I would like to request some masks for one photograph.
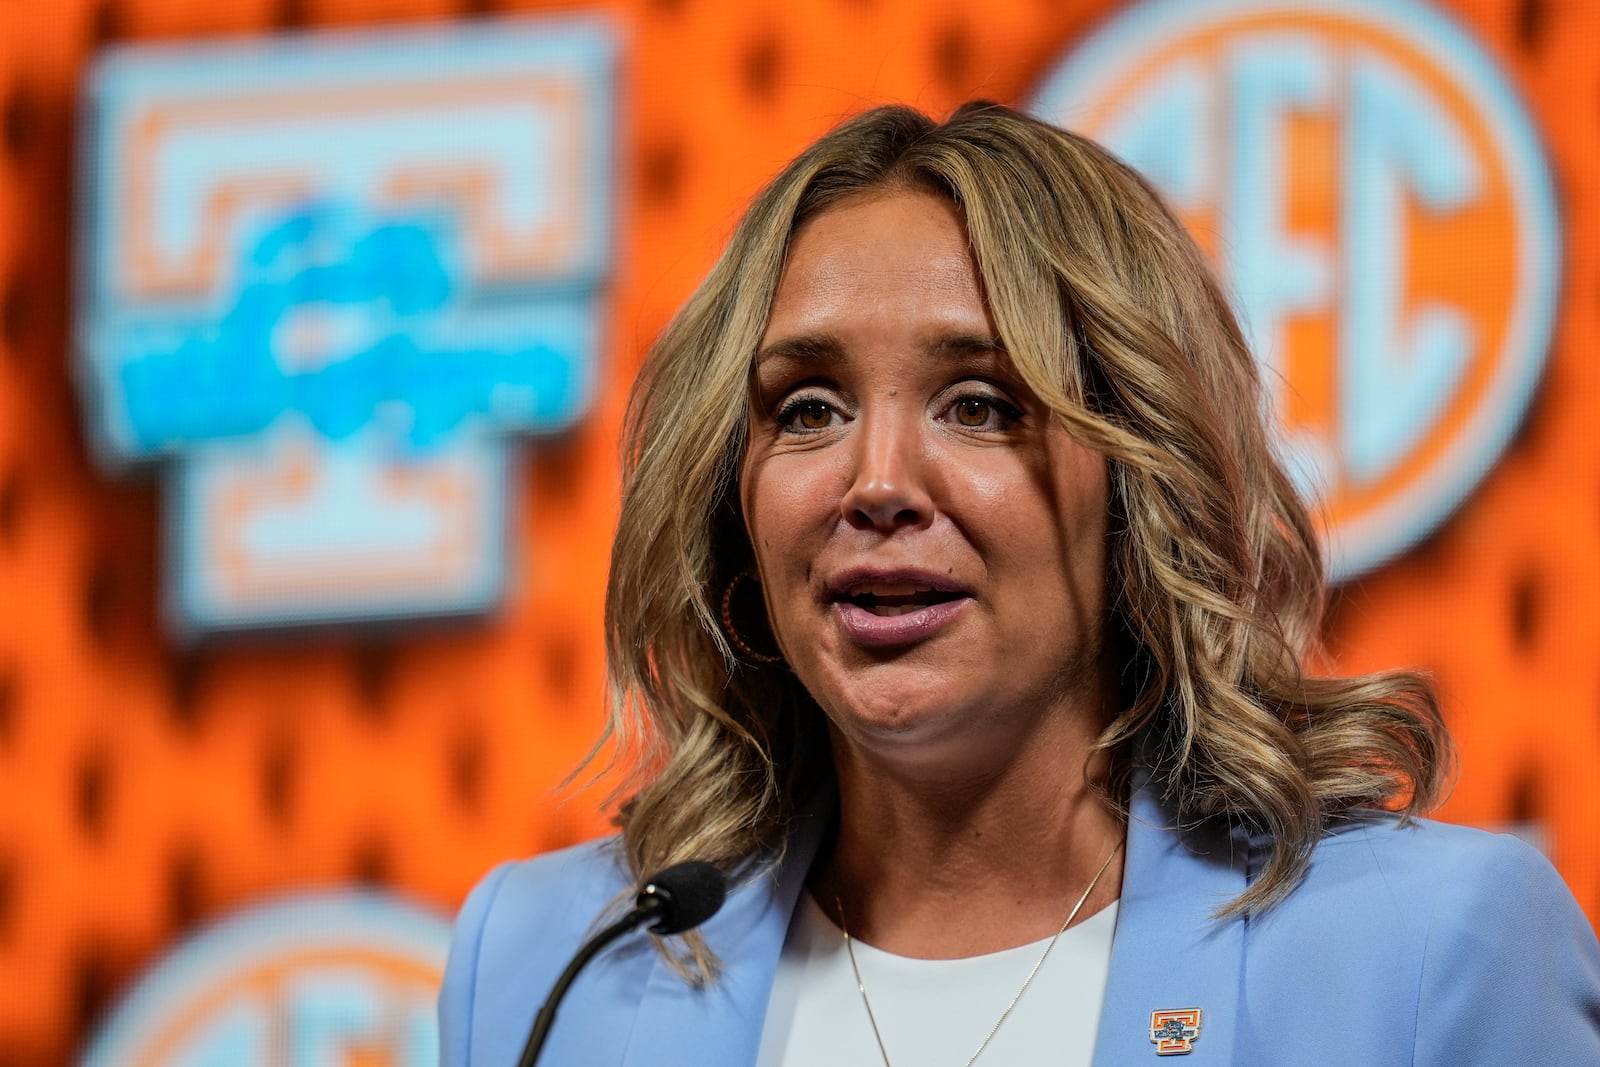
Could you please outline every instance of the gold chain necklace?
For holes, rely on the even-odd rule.
[[[1061,936],[1070,925],[1122,847],[1119,841],[1073,906],[1061,926],[1049,941],[1040,957],[1029,972],[1021,985],[992,1028],[966,1063],[965,1067],[971,1067],[986,1048],[1028,988],[1052,951]],[[853,943],[848,930],[841,898],[836,895],[835,900],[841,930],[857,984],[875,1038],[886,1067],[893,1067],[878,1026],[853,949]]]

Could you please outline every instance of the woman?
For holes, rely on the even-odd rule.
[[[1311,523],[1272,452],[1253,361],[1200,252],[1144,181],[1093,144],[1001,107],[981,103],[938,125],[907,108],[876,109],[842,126],[797,158],[756,200],[721,260],[657,345],[634,394],[608,608],[616,736],[641,767],[618,839],[499,868],[464,906],[440,1007],[447,1064],[514,1063],[539,1000],[603,909],[644,874],[688,857],[714,861],[740,882],[724,911],[679,944],[633,943],[599,958],[564,1003],[543,1062],[575,1064],[1125,1064],[1181,1052],[1213,1064],[1600,1063],[1600,951],[1549,864],[1513,839],[1411,819],[1440,796],[1450,751],[1431,693],[1411,674],[1318,680],[1301,671],[1320,625],[1321,569]]]

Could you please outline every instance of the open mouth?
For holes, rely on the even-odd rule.
[[[921,609],[961,599],[965,594],[956,591],[936,589],[928,586],[879,586],[854,589],[844,594],[840,599],[879,616],[893,616],[906,614]]]
[[[974,599],[974,593],[940,571],[934,574],[920,569],[889,572],[879,569],[858,568],[838,574],[827,587],[837,622],[848,639],[860,647],[885,650],[912,646],[946,630],[965,614],[966,605]]]

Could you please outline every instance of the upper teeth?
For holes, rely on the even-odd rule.
[[[933,587],[929,585],[913,584],[874,584],[856,587],[853,591],[856,595],[868,594],[879,596],[904,596],[933,591]]]

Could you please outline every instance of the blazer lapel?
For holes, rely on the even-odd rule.
[[[831,815],[831,805],[813,806],[798,818],[782,858],[736,888],[718,914],[703,927],[707,941],[723,965],[713,986],[699,991],[688,984],[658,955],[646,986],[623,1064],[627,1067],[748,1067],[756,1061],[769,997],[790,919]]]
[[[1151,1039],[1152,1012],[1200,1009],[1200,1025],[1184,1067],[1232,1062],[1242,972],[1245,924],[1243,919],[1213,920],[1212,913],[1247,888],[1248,847],[1220,824],[1179,833],[1148,780],[1134,792],[1130,813],[1123,887],[1112,951],[1109,980],[1100,1020],[1094,1062],[1103,1066],[1157,1063],[1157,1046]]]

